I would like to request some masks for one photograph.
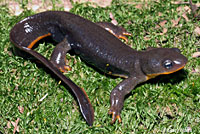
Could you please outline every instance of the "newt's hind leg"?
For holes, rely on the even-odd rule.
[[[71,51],[71,47],[66,38],[64,38],[64,40],[58,44],[56,45],[55,49],[54,49],[52,54],[50,60],[61,72],[66,72],[71,70],[71,67],[66,64],[67,60],[66,59],[66,54],[70,49]]]
[[[124,39],[127,44],[128,40],[126,36],[132,36],[132,34],[131,33],[126,31],[126,29],[121,26],[117,26],[111,23],[107,22],[97,22],[96,24],[102,27],[108,31],[119,39]]]

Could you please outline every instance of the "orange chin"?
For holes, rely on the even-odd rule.
[[[183,66],[177,69],[172,71],[166,72],[155,74],[147,74],[146,79],[148,80],[154,78],[159,75],[161,75],[170,74],[178,71],[184,68],[185,65],[183,65]]]

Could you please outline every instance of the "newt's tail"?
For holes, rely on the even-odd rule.
[[[31,55],[41,62],[41,63],[45,63],[44,65],[48,68],[62,80],[66,85],[70,87],[72,91],[75,95],[78,101],[80,108],[81,112],[87,123],[91,126],[93,125],[94,117],[94,111],[90,101],[85,91],[79,87],[73,82],[59,71],[51,62],[39,53],[31,49],[26,46],[24,46],[22,42],[22,44],[20,44],[16,41],[15,40],[12,31],[11,31],[10,35],[10,39],[13,44],[19,49]]]

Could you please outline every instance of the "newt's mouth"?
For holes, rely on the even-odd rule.
[[[152,74],[147,74],[146,79],[148,80],[156,77],[157,76],[161,75],[165,75],[173,73],[178,71],[184,68],[186,64],[184,64],[184,65],[175,70],[174,70],[167,72],[158,73]]]

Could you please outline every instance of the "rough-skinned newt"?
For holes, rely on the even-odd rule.
[[[144,82],[159,75],[168,74],[175,72],[183,68],[187,62],[187,58],[181,54],[179,48],[152,48],[145,51],[137,51],[126,45],[121,41],[118,38],[124,37],[124,35],[132,35],[123,31],[125,30],[120,28],[119,34],[113,33],[116,29],[117,26],[112,26],[112,24],[104,23],[101,24],[92,22],[77,15],[68,12],[60,11],[47,11],[26,18],[16,24],[12,29],[10,33],[10,39],[15,47],[30,54],[39,60],[51,70],[69,86],[75,94],[78,100],[82,113],[89,125],[92,125],[94,118],[94,112],[90,102],[85,92],[59,71],[60,70],[65,71],[68,67],[66,64],[66,53],[71,50],[76,54],[80,56],[82,60],[94,66],[100,70],[111,75],[119,76],[124,78],[122,82],[121,82],[112,90],[110,98],[110,105],[109,114],[112,114],[112,119],[111,123],[114,123],[117,119],[121,122],[120,112],[122,111],[125,96],[140,83]],[[50,36],[58,43],[52,53],[50,61],[32,49],[37,41],[48,36]]]

